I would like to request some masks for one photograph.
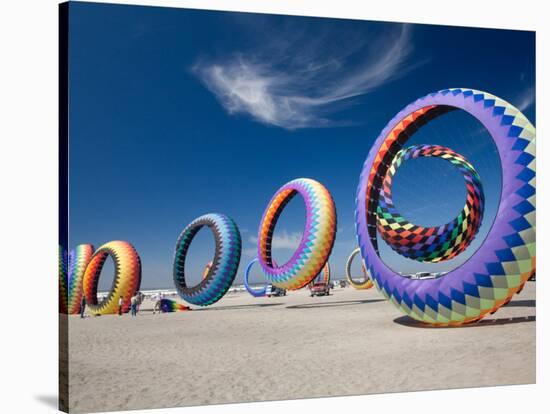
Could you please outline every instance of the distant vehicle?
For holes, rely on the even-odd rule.
[[[432,273],[428,272],[420,272],[410,275],[410,278],[413,279],[433,279],[437,277],[437,274]]]
[[[345,280],[340,280],[339,283],[340,288],[346,288],[347,286],[347,284]]]
[[[270,297],[274,296],[272,297],[286,296],[286,289],[279,288],[275,286],[271,285],[268,285],[266,289],[266,296]]]
[[[330,293],[330,284],[320,283],[316,283],[309,285],[310,295],[311,297],[318,296],[322,296],[329,295]]]

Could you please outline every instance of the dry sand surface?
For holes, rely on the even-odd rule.
[[[228,294],[214,306],[189,312],[155,315],[145,309],[153,307],[150,302],[143,305],[143,312],[133,319],[130,315],[91,317],[81,320],[78,316],[69,318],[70,409],[77,412],[117,410],[345,395],[526,383],[535,383],[535,283],[529,282],[523,292],[504,308],[477,324],[458,328],[425,328],[405,317],[375,290],[357,291],[350,288],[332,290],[331,296],[310,298],[307,291],[292,292],[281,298],[254,298],[245,293]]]

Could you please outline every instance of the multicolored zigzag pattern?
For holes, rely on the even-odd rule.
[[[470,244],[479,230],[484,212],[484,193],[480,178],[476,170],[463,156],[448,148],[437,145],[416,145],[399,151],[393,159],[385,175],[380,191],[377,210],[377,219],[378,232],[387,244],[395,251],[405,257],[419,261],[435,263],[451,259],[464,251]],[[393,203],[392,196],[392,186],[393,176],[404,161],[421,157],[437,157],[450,162],[462,173],[466,184],[466,201],[463,208],[456,218],[445,224],[435,227],[423,227],[409,222],[398,212]]]
[[[236,223],[228,216],[221,214],[206,214],[194,220],[181,233],[176,244],[174,258],[173,275],[174,281],[178,294],[187,302],[200,306],[206,306],[214,303],[223,297],[233,282],[239,266],[241,253],[241,237]],[[209,227],[214,234],[215,242],[215,255],[207,274],[197,286],[188,287],[185,278],[185,261],[187,253],[193,239],[200,229],[205,226]]]
[[[59,245],[58,248],[58,279],[59,309],[59,313],[64,314],[68,314],[68,291],[67,258],[67,251],[63,246]]]
[[[173,300],[164,298],[160,300],[160,311],[163,313],[169,313],[174,312],[187,311],[191,310],[190,308]]]
[[[391,120],[376,140],[364,164],[358,187],[356,203],[356,232],[364,263],[377,288],[396,306],[406,314],[419,321],[438,326],[458,325],[478,320],[497,310],[513,296],[535,272],[536,266],[535,232],[536,222],[536,175],[535,128],[519,110],[507,102],[489,93],[465,88],[452,88],[433,93],[419,99],[406,107]],[[430,120],[452,110],[465,110],[480,121],[494,140],[501,160],[502,172],[502,191],[501,200],[492,228],[481,246],[465,263],[440,278],[421,280],[415,280],[403,277],[386,266],[379,256],[377,242],[377,215],[379,196],[383,180],[395,154],[399,152],[413,133]]]
[[[86,297],[88,309],[92,314],[100,315],[103,314],[113,314],[118,312],[118,302],[120,297],[123,297],[122,312],[126,312],[130,309],[131,298],[139,289],[141,282],[141,260],[136,250],[130,243],[123,241],[111,241],[101,246],[92,256],[84,273],[82,284],[83,293]],[[97,289],[102,268],[106,260],[110,256],[114,260],[115,268],[115,274],[112,288],[108,295],[100,302],[98,302],[97,293]]]
[[[94,250],[93,246],[90,244],[81,244],[71,251],[69,255],[68,266],[69,264],[68,281],[68,314],[78,314],[80,311],[82,296],[82,284],[83,278],[86,268],[92,257]]]
[[[317,181],[306,178],[300,178],[289,182],[278,190],[269,203],[264,213],[260,224],[258,236],[258,258],[263,271],[272,284],[278,287],[290,290],[299,289],[312,281],[325,265],[333,248],[336,232],[336,210],[333,199],[327,189]],[[303,197],[306,209],[306,222],[304,232],[300,244],[291,259],[283,265],[277,266],[273,263],[272,252],[273,235],[276,223],[286,204],[298,193]]]

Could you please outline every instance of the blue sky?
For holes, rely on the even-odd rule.
[[[535,123],[535,34],[527,32],[386,23],[72,2],[70,8],[70,244],[93,243],[96,247],[110,240],[127,240],[135,245],[143,261],[143,288],[172,286],[173,249],[179,233],[193,218],[216,211],[233,217],[241,230],[244,249],[236,282],[241,283],[243,269],[254,256],[258,223],[269,199],[280,186],[296,177],[310,177],[323,183],[333,195],[338,212],[338,233],[330,262],[335,275],[342,275],[346,258],[356,245],[353,219],[355,193],[361,167],[375,138],[388,121],[406,104],[432,91],[460,86],[486,90],[515,104]],[[456,112],[427,125],[409,142],[446,145],[466,156],[480,173],[487,197],[487,208],[480,234],[469,250],[455,260],[439,265],[418,264],[382,248],[383,260],[400,271],[447,270],[462,262],[473,252],[488,231],[497,208],[500,191],[499,160],[490,138],[468,114]],[[408,161],[396,175],[394,189],[396,206],[414,223],[437,225],[452,219],[464,204],[465,188],[460,175],[442,160],[424,159]],[[304,206],[298,197],[289,204],[277,225],[275,259],[282,262],[290,257],[301,236],[304,220]],[[206,231],[200,231],[187,259],[189,279],[198,281],[202,269],[213,254],[213,237]],[[110,286],[109,266],[99,284],[102,289]],[[262,280],[257,268],[252,282]]]

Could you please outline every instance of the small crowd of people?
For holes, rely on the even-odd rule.
[[[130,313],[132,317],[137,316],[140,307],[145,297],[140,291],[136,291],[130,300]],[[85,317],[85,309],[87,304],[85,295],[82,295],[80,307],[80,317],[83,318]],[[118,314],[120,317],[123,313],[124,303],[124,297],[120,296],[118,300]]]

